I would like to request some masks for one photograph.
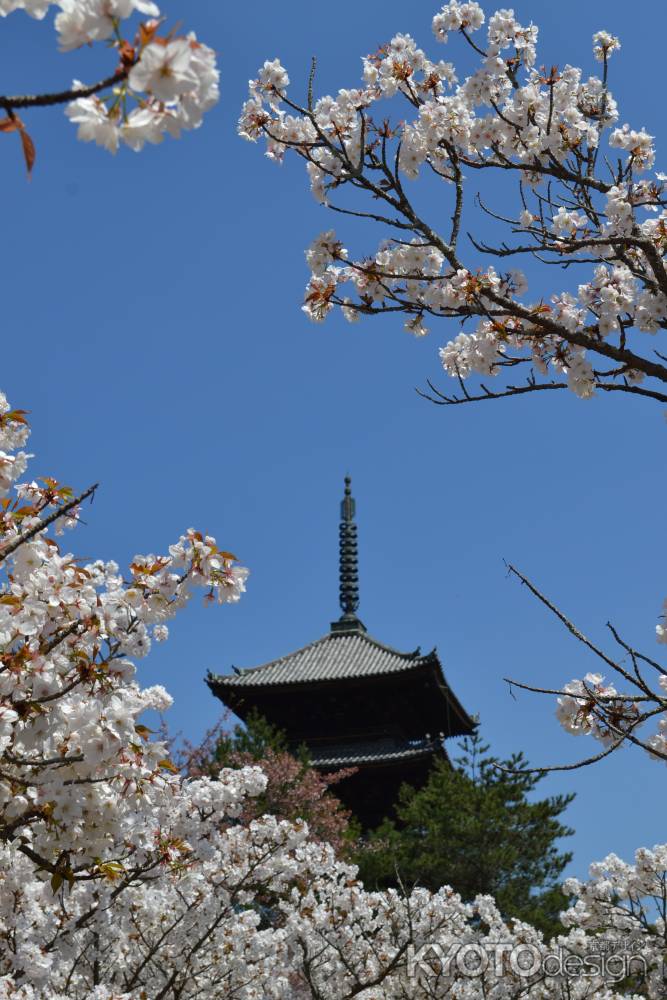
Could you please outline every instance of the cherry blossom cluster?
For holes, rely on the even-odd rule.
[[[115,153],[122,142],[137,152],[147,143],[158,144],[167,135],[178,139],[182,131],[199,127],[205,113],[217,103],[219,96],[218,82],[219,76],[213,50],[197,40],[193,32],[184,37],[171,39],[152,33],[150,39],[138,49],[136,60],[122,84],[114,86],[112,96],[105,100],[98,95],[76,99],[67,106],[66,114],[78,127],[78,137],[84,141],[92,141]],[[136,105],[127,110],[128,100]],[[155,32],[152,25],[145,34]]]
[[[58,878],[94,878],[110,860],[122,865],[131,856],[135,863],[154,847],[154,807],[174,794],[176,778],[163,743],[148,739],[149,732],[137,720],[146,709],[165,710],[172,700],[161,685],[142,690],[133,679],[135,668],[131,658],[145,656],[153,641],[168,638],[168,622],[187,602],[194,586],[205,588],[207,598],[222,603],[236,602],[245,589],[247,570],[237,565],[233,555],[219,548],[213,538],[190,530],[163,556],[136,556],[125,580],[115,562],[83,562],[61,547],[49,533],[76,526],[80,499],[52,479],[18,483],[29,457],[20,449],[28,437],[25,412],[12,409],[0,394],[0,461],[3,472],[0,518],[0,650],[0,833],[23,853]]]
[[[592,735],[605,746],[613,745],[637,724],[639,712],[636,702],[628,701],[610,684],[605,684],[602,674],[588,673],[583,680],[575,680],[564,685],[563,695],[558,698],[557,717],[566,731],[574,735]]]
[[[213,50],[197,40],[193,32],[183,36],[161,33],[162,16],[159,7],[150,0],[0,0],[0,14],[4,16],[20,8],[35,18],[43,18],[51,6],[57,7],[55,26],[61,51],[68,51],[96,42],[111,44],[118,51],[119,63],[114,75],[91,88],[75,80],[65,113],[78,128],[78,137],[84,141],[92,141],[115,153],[122,143],[138,152],[146,143],[157,144],[167,135],[177,139],[182,131],[199,127],[204,116],[219,100],[219,75]],[[126,37],[124,21],[136,15],[145,18],[132,33],[132,42]]]
[[[607,683],[600,673],[588,673],[583,680],[577,679],[565,684],[557,700],[557,718],[565,730],[572,735],[589,735],[599,741],[608,753],[628,741],[645,750],[655,759],[667,761],[667,673],[656,663],[632,650],[630,654],[636,665],[640,658],[659,671],[658,686],[650,686],[645,676],[639,671],[632,675],[619,664],[611,662],[617,672],[627,682],[627,691],[621,692],[613,685]],[[647,736],[643,734],[644,725],[657,718],[657,730]]]
[[[573,947],[578,946],[580,953],[591,950],[591,932],[606,954],[623,951],[632,958],[627,967],[635,972],[635,990],[640,983],[642,994],[652,997],[664,995],[666,969],[664,964],[667,927],[665,920],[665,886],[667,882],[667,845],[662,844],[650,849],[642,848],[636,851],[634,864],[628,864],[612,854],[600,862],[590,866],[588,882],[568,878],[563,889],[575,902],[561,917],[566,928],[571,928],[568,938]]]
[[[665,175],[645,176],[656,160],[653,139],[646,131],[619,122],[619,110],[608,85],[608,61],[620,49],[619,39],[602,30],[593,36],[593,55],[602,65],[602,76],[588,76],[575,66],[545,68],[537,63],[537,27],[521,25],[511,10],[498,10],[487,19],[479,3],[450,0],[432,19],[433,34],[441,44],[457,35],[479,60],[478,68],[459,81],[453,63],[431,60],[410,35],[398,34],[377,52],[364,58],[361,86],[315,100],[312,75],[306,104],[300,104],[288,94],[289,76],[278,59],[267,61],[251,84],[238,129],[251,142],[265,137],[268,158],[280,163],[289,151],[304,159],[314,197],[325,205],[383,227],[387,234],[373,255],[357,259],[331,229],[317,237],[306,254],[312,276],[306,290],[304,312],[319,323],[337,306],[351,322],[363,314],[404,313],[406,330],[421,337],[437,319],[456,319],[466,326],[439,350],[443,369],[461,383],[463,397],[437,394],[440,402],[459,402],[555,387],[568,387],[583,399],[599,390],[631,392],[666,401],[667,368],[644,338],[667,328],[667,272],[662,261],[667,245]],[[472,238],[475,259],[466,262],[461,237],[463,219],[468,228],[475,209],[465,203],[467,185],[502,171],[520,182],[516,211],[495,211],[481,200],[481,212],[488,225],[504,224],[508,235],[496,246]],[[547,301],[527,299],[528,283],[522,270],[489,264],[488,258],[574,263],[594,270]],[[425,173],[444,182],[452,219],[444,233],[412,201],[409,183]],[[470,377],[509,374],[509,370],[528,370],[526,385],[471,393],[464,384]],[[486,41],[473,38],[486,24]],[[349,188],[357,191],[347,204],[343,198]]]
[[[52,891],[47,881],[34,877],[25,859],[1,866],[0,931],[5,946],[0,957],[0,997],[27,1000],[121,1000],[201,997],[248,1000],[352,1000],[418,1000],[432,998],[499,996],[519,1000],[614,1000],[623,996],[660,997],[664,921],[650,922],[651,903],[659,902],[666,872],[666,847],[638,852],[635,866],[625,865],[613,856],[592,867],[589,882],[569,881],[565,888],[576,903],[562,916],[568,931],[550,943],[525,922],[504,920],[490,897],[480,897],[466,905],[452,889],[368,892],[356,878],[354,868],[336,861],[329,846],[310,844],[306,824],[288,824],[266,816],[247,825],[219,825],[220,819],[252,791],[251,773],[235,772],[236,780],[226,779],[224,796],[207,780],[192,782],[183,791],[182,800],[163,817],[189,859],[177,870],[154,869],[125,887],[119,877]],[[631,991],[620,987],[618,967],[604,967],[580,977],[567,971],[566,959],[613,952],[633,957]]]

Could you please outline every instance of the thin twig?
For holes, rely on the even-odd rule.
[[[589,640],[567,617],[562,611],[558,608],[544,595],[540,592],[534,584],[511,564],[507,564],[508,572],[514,575],[562,622],[571,634],[586,646],[613,669],[619,672],[619,665],[614,661],[602,650]]]

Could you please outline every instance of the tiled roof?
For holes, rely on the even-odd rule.
[[[260,666],[241,670],[231,675],[209,675],[209,683],[227,687],[240,687],[289,684],[302,682],[331,680],[346,677],[358,677],[394,673],[412,669],[424,663],[433,661],[433,653],[423,657],[418,650],[407,655],[382,644],[361,632],[332,633],[290,654]]]
[[[345,767],[368,763],[378,763],[422,757],[436,753],[444,755],[441,744],[428,739],[413,741],[388,737],[370,741],[359,741],[348,743],[342,743],[319,748],[311,748],[310,757],[313,764],[318,767]]]

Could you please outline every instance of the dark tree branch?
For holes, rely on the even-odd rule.
[[[568,388],[567,383],[545,383],[529,382],[524,386],[509,386],[504,390],[496,392],[488,389],[481,383],[482,393],[478,395],[473,395],[463,386],[464,396],[448,395],[443,393],[433,385],[431,381],[427,379],[427,384],[434,395],[424,392],[418,388],[414,390],[423,398],[439,406],[459,404],[504,398],[543,390],[564,389]],[[595,383],[595,388],[605,392],[620,392],[638,395],[656,400],[667,404],[667,394],[637,386],[628,384],[605,383],[599,381]]]
[[[130,67],[121,67],[112,75],[96,83],[86,87],[76,88],[54,93],[37,95],[28,95],[0,96],[0,105],[9,115],[13,110],[40,107],[47,107],[69,102],[77,99],[89,97],[126,79],[128,75]]]
[[[93,495],[99,484],[94,484],[81,494],[56,509],[46,517],[38,521],[40,522],[3,545],[0,543],[0,564],[23,544],[30,540],[59,518],[65,515],[89,497]]]
[[[509,773],[525,773],[542,774],[550,772],[567,771],[572,771],[597,762],[603,759],[611,754],[620,747],[623,741],[620,740],[596,754],[572,764],[562,765],[554,765],[537,768],[523,768],[519,770],[508,768],[497,763],[493,765],[499,770]]]
[[[440,392],[428,379],[427,384],[435,396],[429,395],[418,388],[415,390],[421,397],[441,406],[448,405],[456,405],[513,396],[542,390],[563,389],[567,388],[567,383],[529,383],[524,386],[508,386],[506,390],[498,392],[492,392],[482,385],[482,395],[471,395],[465,390],[465,397],[448,396]]]

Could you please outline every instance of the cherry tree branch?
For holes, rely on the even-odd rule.
[[[511,397],[537,391],[569,388],[567,383],[539,383],[528,380],[527,384],[522,386],[507,386],[505,390],[497,391],[489,390],[484,384],[480,384],[482,392],[476,395],[470,393],[461,380],[463,396],[449,395],[441,392],[431,381],[427,380],[428,387],[434,395],[424,392],[417,387],[415,391],[423,398],[437,405],[452,405]],[[626,383],[612,383],[596,381],[595,388],[605,392],[621,392],[638,395],[656,400],[667,404],[667,394],[639,386]]]
[[[527,587],[535,597],[557,617],[571,634],[580,642],[588,648],[612,669],[622,674],[630,683],[635,683],[633,679],[623,668],[583,634],[574,623],[525,576],[512,565],[507,564],[508,573],[517,577],[523,585]]]
[[[94,84],[84,87],[71,88],[67,90],[47,94],[33,95],[6,95],[0,96],[0,106],[9,114],[18,109],[41,107],[48,107],[92,96],[127,79],[130,67],[123,66],[118,68],[112,75]]]
[[[15,537],[5,544],[0,544],[0,563],[21,546],[43,531],[51,524],[74,509],[95,492],[100,484],[96,483],[79,495],[56,509],[29,529]]]

